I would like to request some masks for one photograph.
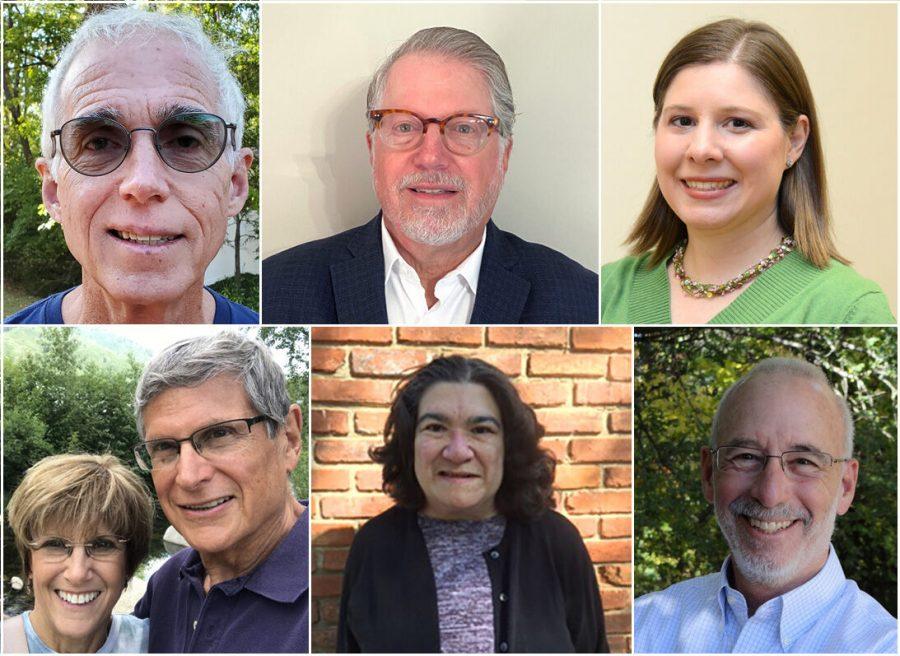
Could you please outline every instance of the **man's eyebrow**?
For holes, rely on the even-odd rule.
[[[176,115],[188,113],[208,113],[206,109],[197,106],[180,103],[169,103],[156,110],[155,117],[158,123],[160,123]]]
[[[92,110],[88,113],[80,116],[77,118],[99,119],[112,120],[117,122],[121,122],[123,115],[118,109],[110,106],[102,106],[104,107],[99,107]]]
[[[719,448],[724,447],[748,447],[760,449],[761,448],[758,441],[748,438],[740,438],[736,439],[730,440],[726,443],[717,445]]]
[[[740,439],[730,440],[724,444],[719,445],[719,447],[741,447],[754,448],[763,450],[758,441],[747,438],[738,438]],[[804,442],[802,443],[790,443],[784,451],[798,451],[823,453],[822,449],[814,445]]]
[[[820,448],[818,446],[806,443],[792,443],[787,450],[809,452],[824,453],[824,451]]]

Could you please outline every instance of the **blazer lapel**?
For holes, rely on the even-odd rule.
[[[511,246],[503,233],[490,220],[487,226],[487,232],[473,311],[469,324],[512,324],[519,323],[531,288],[531,283],[510,270],[519,258],[518,252]]]
[[[384,263],[381,239],[380,212],[346,245],[355,257],[331,265],[330,269],[338,324],[388,324],[384,287]]]

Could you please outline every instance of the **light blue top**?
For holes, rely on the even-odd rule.
[[[763,604],[749,618],[746,601],[742,594],[729,585],[727,575],[731,558],[727,559],[718,573],[680,582],[664,590],[641,596],[635,602],[635,653],[674,653],[789,653],[897,653],[897,620],[853,581],[846,579],[835,551],[831,548],[825,566],[808,582]]]
[[[98,649],[97,653],[147,653],[149,637],[149,619],[141,619],[130,615],[114,614],[106,642]],[[30,611],[26,611],[23,615],[24,625],[29,653],[56,653],[45,644],[35,632],[29,618]]]

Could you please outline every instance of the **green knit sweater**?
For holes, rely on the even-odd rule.
[[[894,324],[895,320],[885,295],[876,283],[859,275],[851,268],[835,260],[825,269],[816,268],[794,250],[780,262],[761,274],[732,303],[710,320],[709,324]],[[638,256],[631,256],[603,266],[601,270],[601,322],[607,324],[671,324],[667,258],[654,268],[647,268],[648,253]]]

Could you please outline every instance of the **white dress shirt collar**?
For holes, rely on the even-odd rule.
[[[797,638],[805,634],[821,615],[842,592],[846,578],[833,548],[829,546],[829,554],[825,564],[815,576],[805,583],[789,591],[762,604],[756,611],[754,617],[767,620],[779,626],[779,635],[782,647],[785,652],[791,651],[791,646]],[[740,630],[748,621],[748,608],[744,596],[730,585],[728,574],[734,560],[729,556],[725,561],[719,573],[720,581],[717,593],[723,624],[729,611]]]
[[[405,261],[399,252],[382,218],[381,229],[384,270],[385,296],[389,324],[424,325],[455,325],[468,323],[473,310],[486,238],[486,226],[483,230],[479,246],[456,267],[441,278],[435,286],[435,295],[438,300],[433,307],[428,308],[424,289],[414,268]]]

